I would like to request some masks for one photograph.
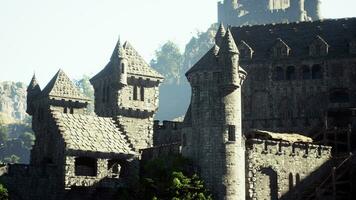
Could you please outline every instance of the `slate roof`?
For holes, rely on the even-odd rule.
[[[132,150],[128,142],[123,134],[119,130],[116,126],[111,118],[106,118],[88,115],[71,114],[57,113],[53,113],[54,119],[59,128],[59,130],[62,135],[65,142],[67,151],[73,150],[74,151],[96,152],[103,153],[114,153],[135,154]]]
[[[40,93],[41,91],[40,87],[36,78],[35,74],[34,74],[28,86],[27,91],[30,92],[28,91],[33,91],[37,93],[37,92]]]
[[[46,97],[62,99],[79,100],[90,101],[90,99],[82,94],[77,88],[74,84],[64,72],[60,69],[47,85],[43,90],[41,94],[42,96]]]
[[[281,38],[291,49],[291,57],[309,57],[309,45],[314,41],[318,35],[330,45],[329,52],[329,56],[337,56],[348,55],[348,49],[349,42],[356,38],[356,18],[346,18],[344,19],[322,20],[321,21],[277,24],[261,25],[236,27],[232,27],[231,30],[235,40],[239,44],[242,39],[254,50],[254,55],[253,60],[260,59],[270,59],[271,50],[277,38]]]
[[[138,53],[132,46],[129,42],[125,42],[121,47],[120,42],[118,42],[114,50],[109,63],[107,64],[105,68],[92,78],[91,81],[103,77],[108,76],[114,73],[115,69],[119,60],[119,54],[121,58],[122,54],[126,55],[125,56],[128,61],[127,72],[129,74],[147,77],[150,77],[158,79],[163,79],[164,77],[156,71],[149,66],[146,62]]]
[[[193,72],[200,71],[215,70],[218,68],[217,55],[219,52],[219,47],[216,45],[214,45],[197,63],[186,72],[186,76],[191,73]]]

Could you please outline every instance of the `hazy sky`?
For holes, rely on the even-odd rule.
[[[128,40],[148,62],[153,56],[155,50],[167,40],[171,40],[178,43],[182,49],[188,41],[198,30],[203,31],[207,29],[209,25],[217,21],[217,0],[0,0],[0,81],[9,80],[29,82],[34,70],[43,88],[60,67],[72,78],[79,78],[83,74],[93,75],[103,68],[108,61],[119,35],[124,40]],[[322,14],[326,18],[356,17],[356,0],[322,0]]]

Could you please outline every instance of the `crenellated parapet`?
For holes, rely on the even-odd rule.
[[[309,143],[294,143],[283,141],[270,140],[256,139],[250,139],[246,141],[246,147],[248,151],[259,154],[267,154],[275,156],[288,156],[305,158],[309,157],[314,158],[323,158],[330,157],[331,153],[331,146],[326,146]]]

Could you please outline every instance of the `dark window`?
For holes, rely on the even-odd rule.
[[[302,68],[302,78],[303,80],[307,80],[311,78],[311,75],[309,66],[304,65]]]
[[[228,130],[228,140],[231,141],[236,141],[236,133],[235,126],[233,125],[229,125]]]
[[[93,158],[83,157],[79,157],[75,159],[75,175],[78,176],[96,176],[97,174],[97,160]]]
[[[269,184],[268,184],[270,188],[270,199],[273,200],[278,200],[278,179],[277,172],[271,168],[269,167],[270,168],[265,168],[261,169],[261,173],[269,177]]]
[[[70,109],[70,114],[74,114],[74,108],[72,106]]]
[[[140,100],[143,101],[144,101],[145,96],[144,91],[145,91],[143,86],[141,86],[140,89]]]
[[[333,103],[346,103],[350,101],[348,91],[344,89],[345,90],[337,90],[330,93],[329,98],[330,102]]]
[[[278,81],[283,80],[284,80],[284,70],[280,67],[276,67],[274,70],[274,80]]]
[[[294,185],[294,178],[292,173],[289,173],[289,190],[291,191],[293,189]]]
[[[298,172],[296,175],[296,185],[299,185],[301,178],[300,179],[300,174]]]
[[[286,75],[286,80],[295,80],[296,78],[295,68],[294,66],[290,66],[287,68]]]
[[[137,100],[138,99],[137,95],[138,97],[137,93],[137,89],[138,90],[137,86],[134,86],[133,91],[133,100]]]
[[[68,108],[66,107],[64,107],[64,113],[68,113]]]
[[[125,64],[123,62],[121,65],[121,73],[124,74],[125,72]]]
[[[323,78],[321,66],[319,65],[313,65],[312,70],[312,79],[321,79]]]

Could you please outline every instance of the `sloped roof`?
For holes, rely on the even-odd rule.
[[[186,76],[187,75],[193,72],[200,71],[215,70],[219,68],[217,57],[216,55],[219,51],[219,47],[216,45],[214,45],[197,63],[186,72]]]
[[[66,150],[93,152],[106,153],[114,153],[135,154],[129,145],[129,144],[125,137],[119,130],[116,126],[111,118],[106,118],[88,115],[69,114],[59,113],[55,112],[54,114],[54,119],[59,128],[59,130],[62,135],[66,145]]]
[[[120,58],[119,57],[120,54],[124,54],[127,60],[128,64],[127,69],[127,73],[129,74],[141,76],[152,77],[158,79],[163,79],[164,77],[148,65],[144,59],[138,53],[132,46],[129,42],[125,42],[121,48],[119,41],[117,45],[116,45],[110,61],[105,67],[105,68],[92,78],[91,80],[95,80],[99,78],[111,75],[114,73],[114,70]]]
[[[252,130],[245,134],[246,137],[251,138],[267,139],[272,140],[277,140],[284,141],[292,143],[298,142],[307,143],[312,143],[313,141],[313,139],[309,137],[301,135],[302,134],[292,133],[278,133],[254,129],[256,130]]]
[[[239,41],[243,40],[251,46],[255,53],[253,58],[254,60],[263,59],[270,59],[271,50],[277,38],[281,38],[291,49],[291,57],[309,57],[309,45],[314,41],[316,36],[318,35],[326,41],[330,46],[328,55],[333,56],[348,55],[348,45],[351,40],[356,37],[356,18],[350,18],[348,19],[324,20],[320,21],[291,23],[248,26],[236,27],[231,28],[235,41]]]
[[[37,80],[35,74],[34,74],[27,88],[28,93],[30,91],[42,92],[41,91],[41,90]]]
[[[42,92],[42,96],[56,98],[60,98],[77,100],[81,100],[90,101],[90,99],[82,94],[77,88],[74,84],[64,72],[60,69],[47,85],[43,90]]]

